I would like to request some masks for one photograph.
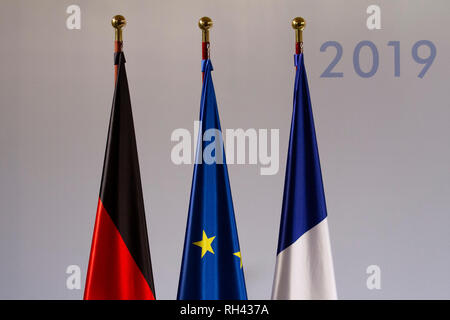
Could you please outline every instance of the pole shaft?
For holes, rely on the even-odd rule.
[[[303,53],[303,31],[306,25],[305,20],[301,17],[297,17],[292,20],[291,25],[292,27],[295,31],[295,50],[296,54],[300,54]]]
[[[114,63],[115,67],[115,78],[114,76],[115,82],[117,82],[118,72],[118,65],[116,59],[116,55],[123,51],[122,50],[123,41],[122,34],[122,28],[125,27],[126,23],[126,19],[121,15],[116,15],[112,18],[111,23],[112,25],[115,30],[114,51],[114,55],[115,59]]]
[[[209,31],[213,24],[212,20],[208,17],[201,17],[198,23],[199,28],[202,30],[202,60],[204,61],[210,58],[209,49],[210,48]],[[202,71],[202,81],[204,81],[204,71]]]

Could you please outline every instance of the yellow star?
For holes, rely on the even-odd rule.
[[[241,253],[240,251],[238,252],[233,253],[233,255],[237,256],[240,260],[240,268],[244,267],[243,266],[242,257],[241,258]]]
[[[203,236],[202,240],[197,242],[193,242],[193,244],[202,248],[201,258],[203,258],[207,251],[212,252],[210,253],[214,254],[214,252],[211,245],[213,241],[215,238],[215,236],[208,238],[204,230],[203,231]]]

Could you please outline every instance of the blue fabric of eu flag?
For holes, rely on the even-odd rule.
[[[214,88],[211,75],[212,67],[211,60],[202,60],[202,70],[204,74],[200,111],[200,119],[201,123],[198,137],[196,159],[194,169],[184,248],[177,299],[182,300],[246,300],[247,296],[234,212],[230,186],[223,145],[220,122]],[[216,156],[216,161],[212,163],[206,158],[206,154]],[[211,136],[211,132],[220,133]]]

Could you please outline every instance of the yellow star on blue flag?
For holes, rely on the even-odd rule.
[[[240,259],[240,267],[242,270],[243,264],[240,250],[239,252],[236,252],[232,254]]]
[[[212,252],[210,253],[214,254],[214,252],[211,245],[213,241],[215,238],[215,236],[208,238],[204,230],[203,231],[203,236],[202,240],[195,242],[193,242],[193,244],[202,248],[201,257],[202,259],[206,253],[207,252]]]

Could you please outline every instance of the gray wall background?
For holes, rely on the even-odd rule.
[[[96,210],[113,89],[113,31],[109,21],[114,14],[122,14],[129,20],[124,32],[124,49],[133,107],[157,296],[160,300],[176,298],[193,166],[189,165],[176,166],[170,161],[171,133],[175,128],[193,129],[193,121],[198,118],[201,84],[201,33],[197,26],[197,19],[208,14],[213,20],[211,54],[215,70],[213,75],[223,128],[280,128],[280,170],[276,176],[261,176],[257,165],[230,165],[229,170],[249,298],[265,299],[270,297],[274,269],[291,113],[294,74],[292,18],[301,14],[308,21],[304,35],[306,63],[316,124],[327,202],[338,292],[342,299],[450,298],[449,216],[450,212],[450,133],[448,20],[450,5],[448,1],[292,1],[247,0],[181,1],[22,1],[2,0],[0,13],[1,51],[0,71],[0,299],[81,299],[83,290],[66,290],[66,267],[74,263],[82,268],[83,289]],[[370,79],[361,78],[353,71],[352,58],[354,46],[361,40],[372,40],[377,46],[381,57],[378,73]],[[422,67],[412,60],[411,49],[416,40],[429,39],[437,46],[437,57],[424,79],[416,77]],[[341,79],[319,78],[334,56],[333,48],[323,54],[318,48],[327,40],[339,41],[345,50],[336,70],[345,72]],[[377,3],[382,9],[382,30],[370,31],[366,28],[366,7]],[[366,289],[366,267],[372,264],[380,265],[382,272],[382,290]],[[77,3],[81,8],[81,30],[66,30],[66,7]],[[401,41],[401,77],[393,77],[393,49],[386,44],[391,40]],[[366,50],[361,53],[361,65],[367,70],[370,60]]]

